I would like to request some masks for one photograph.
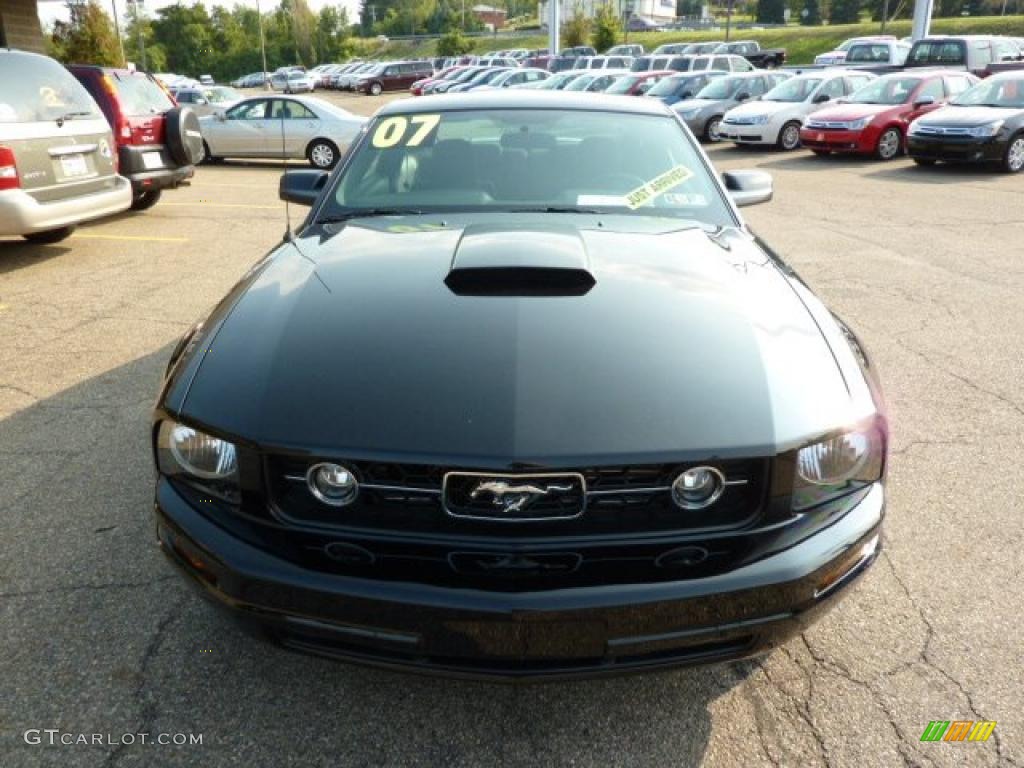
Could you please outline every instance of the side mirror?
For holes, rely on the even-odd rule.
[[[752,170],[722,172],[722,180],[734,203],[739,207],[754,205],[770,201],[773,196],[773,180],[770,174],[762,171]]]
[[[916,109],[918,109],[935,104],[935,99],[932,97],[923,97],[914,102],[913,107]]]
[[[226,115],[224,111],[217,111],[215,114],[216,119],[219,121],[224,121],[227,119]]]
[[[747,92],[742,92],[736,95],[736,101],[744,101],[750,99],[750,94]]]
[[[319,170],[298,170],[285,172],[281,177],[279,184],[279,197],[283,200],[301,205],[312,206],[324,188],[329,175],[327,171]]]
[[[684,91],[680,97],[680,100],[686,100],[691,99],[693,98],[693,94],[691,91],[687,90],[688,91]]]
[[[814,97],[813,102],[817,104],[826,102],[830,100],[830,96],[825,93],[819,93]]]

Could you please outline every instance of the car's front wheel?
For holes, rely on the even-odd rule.
[[[783,150],[788,151],[797,149],[800,145],[800,123],[795,121],[784,124],[779,134],[778,147]]]
[[[887,161],[896,157],[902,151],[902,135],[898,128],[891,127],[885,130],[880,136],[877,142],[875,150],[875,157],[880,160]]]
[[[26,240],[32,243],[39,244],[51,244],[59,242],[70,236],[75,231],[75,225],[23,235]]]
[[[1024,134],[1020,134],[1013,137],[1008,144],[1007,148],[1003,161],[1003,170],[1008,173],[1017,173],[1024,169]]]
[[[329,170],[334,167],[338,159],[339,153],[337,147],[331,142],[325,139],[318,139],[313,141],[307,151],[307,156],[310,164],[319,169],[324,170]]]
[[[382,84],[375,82],[369,86],[369,93],[374,96],[379,96],[382,92]]]

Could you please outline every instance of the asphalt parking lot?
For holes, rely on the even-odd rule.
[[[155,208],[82,227],[73,238],[52,247],[0,241],[0,731],[0,766],[338,766],[389,765],[1024,766],[1024,613],[1020,593],[1024,499],[1024,216],[1024,179],[971,168],[920,169],[904,159],[887,164],[715,146],[709,153],[719,169],[759,167],[776,175],[776,200],[745,211],[749,222],[861,336],[883,373],[894,436],[885,550],[878,564],[838,608],[799,639],[757,662],[596,681],[509,687],[379,672],[292,654],[250,638],[198,599],[156,550],[151,519],[153,477],[146,428],[171,345],[284,233],[284,206],[275,198],[280,167],[257,163],[202,167],[191,185],[168,193]],[[201,746],[30,745],[23,736],[28,729],[54,729],[73,734],[202,734]],[[921,743],[919,737],[930,720],[993,720],[999,723],[987,743]],[[367,114],[384,99],[336,96],[340,103]]]

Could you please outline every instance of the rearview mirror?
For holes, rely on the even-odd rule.
[[[929,97],[923,97],[915,101],[913,105],[915,109],[919,109],[934,104],[936,100],[932,97],[928,96]]]
[[[754,170],[740,170],[722,173],[722,180],[734,203],[739,207],[754,205],[770,201],[773,196],[773,180],[770,174],[762,171]]]
[[[324,188],[329,175],[327,171],[319,170],[298,170],[285,172],[281,177],[279,184],[279,197],[283,200],[301,205],[312,206],[316,201],[320,193]]]
[[[820,93],[815,96],[812,103],[822,103],[826,102],[830,100],[830,96],[825,93]]]

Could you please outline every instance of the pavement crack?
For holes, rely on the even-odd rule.
[[[174,574],[169,574],[145,581],[135,582],[115,582],[100,584],[93,584],[73,585],[30,590],[0,593],[0,599],[11,599],[56,594],[67,594],[84,591],[99,591],[123,589],[132,589],[145,587],[179,578]]]

